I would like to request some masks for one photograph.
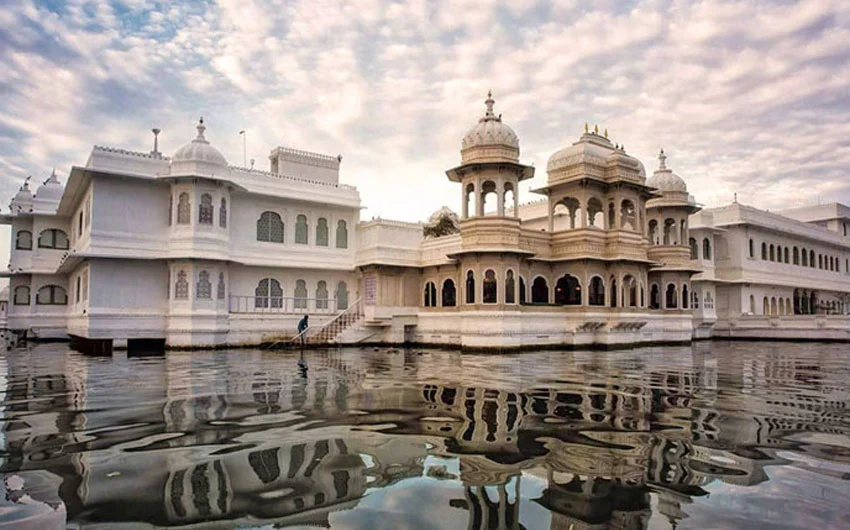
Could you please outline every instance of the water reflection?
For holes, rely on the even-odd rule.
[[[685,348],[662,348],[615,352],[540,353],[506,356],[462,356],[453,352],[343,349],[300,354],[246,351],[176,353],[160,359],[89,359],[52,344],[3,355],[3,446],[0,473],[23,479],[28,496],[49,506],[63,505],[69,522],[167,526],[200,525],[231,528],[255,525],[385,528],[558,529],[733,528],[837,528],[850,523],[845,497],[850,491],[850,363],[843,347],[707,343]]]

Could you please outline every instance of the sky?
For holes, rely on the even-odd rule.
[[[443,205],[459,210],[460,192],[444,173],[459,163],[461,138],[483,113],[487,90],[493,90],[497,110],[520,137],[521,161],[536,166],[538,175],[521,189],[520,202],[538,199],[526,190],[544,185],[547,157],[578,139],[586,122],[608,130],[612,140],[643,161],[650,176],[660,147],[668,154],[668,166],[684,178],[697,201],[709,207],[729,203],[737,192],[738,201],[769,209],[831,201],[850,203],[850,7],[848,0],[760,1],[575,0],[498,2],[493,0],[349,1],[209,0],[178,2],[151,0],[4,0],[0,15],[0,199],[3,209],[26,176],[43,181],[54,166],[64,182],[72,165],[84,165],[93,144],[148,152],[152,147],[151,127],[161,128],[160,148],[167,156],[194,137],[197,118],[204,115],[208,138],[233,165],[243,165],[242,129],[246,131],[247,157],[268,170],[268,151],[279,145],[342,156],[341,181],[359,187],[365,209],[361,216],[420,221]]]

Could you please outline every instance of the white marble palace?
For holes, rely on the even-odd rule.
[[[662,150],[657,170],[647,179],[643,164],[603,134],[586,129],[576,142],[550,155],[546,178],[532,190],[543,199],[521,204],[519,183],[534,178],[535,168],[521,162],[518,136],[494,111],[494,99],[487,96],[485,113],[461,140],[461,164],[446,171],[463,199],[460,216],[444,212],[448,229],[434,235],[421,223],[359,219],[360,199],[357,189],[339,182],[341,158],[281,147],[271,150],[269,172],[232,166],[207,140],[202,119],[195,138],[167,158],[157,150],[144,153],[94,146],[85,165],[73,167],[64,187],[54,172],[33,194],[26,181],[0,220],[12,228],[6,327],[30,339],[70,338],[78,344],[120,345],[163,344],[169,347],[223,347],[293,340],[301,316],[311,315],[306,341],[317,343],[412,343],[450,345],[475,350],[681,342],[710,337],[850,340],[846,303],[850,294],[850,208],[835,204],[771,213],[734,202],[722,208],[702,209],[688,192],[685,181],[669,169]]]

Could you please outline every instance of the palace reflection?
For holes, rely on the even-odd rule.
[[[645,529],[654,510],[674,525],[688,517],[688,507],[714,481],[749,487],[767,480],[766,466],[789,463],[777,454],[785,448],[817,455],[824,447],[799,441],[811,433],[846,433],[847,388],[826,376],[816,359],[750,355],[699,345],[617,354],[524,354],[521,359],[431,353],[348,350],[308,353],[305,370],[298,369],[293,355],[262,352],[208,352],[173,354],[161,359],[94,360],[67,353],[45,355],[9,354],[6,359],[5,445],[0,472],[18,474],[30,481],[33,496],[44,502],[63,502],[72,521],[142,523],[172,527],[209,522],[333,526],[333,517],[358,507],[364,497],[410,480],[441,481],[454,492],[446,503],[416,507],[453,527],[519,529],[527,501],[548,510],[551,529]],[[457,465],[457,472],[435,477],[432,459]],[[529,482],[544,484],[541,494],[524,494]]]

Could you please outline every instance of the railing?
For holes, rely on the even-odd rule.
[[[285,297],[251,296],[230,295],[229,300],[229,313],[262,313],[285,314],[334,314],[349,307],[344,299],[340,305],[340,299],[327,298]]]
[[[292,338],[289,342],[294,344],[303,343],[315,344],[332,342],[335,338],[352,324],[364,317],[362,300],[358,298],[345,310],[319,328],[315,327],[309,327]]]

